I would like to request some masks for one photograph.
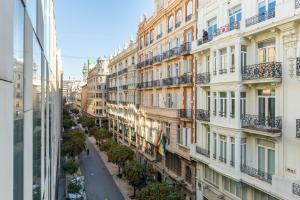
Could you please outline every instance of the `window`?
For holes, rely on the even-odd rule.
[[[179,140],[179,144],[180,144],[186,147],[189,147],[191,142],[190,143],[191,129],[189,128],[181,128],[180,131]]]
[[[191,19],[193,12],[193,5],[192,1],[189,1],[187,5],[187,7],[186,14],[187,12],[186,17],[186,21],[189,21]]]
[[[213,107],[214,105],[213,110],[213,115],[216,116],[217,114],[216,115],[217,111],[217,93],[216,92],[212,93],[214,94],[213,99],[214,97],[214,103]]]
[[[230,116],[231,118],[235,118],[235,92],[231,92],[231,105]]]
[[[221,92],[219,93],[220,95],[220,109],[219,116],[222,117],[227,117],[227,93],[225,92]]]
[[[210,95],[210,91],[207,91],[207,109],[210,114],[210,104],[211,100],[209,99],[211,99]]]
[[[259,19],[258,17],[259,22],[266,21],[264,20],[269,19],[273,17],[275,12],[276,2],[276,0],[259,0],[258,3],[258,11]]]
[[[244,139],[241,139],[241,165],[244,166],[246,165],[246,145],[247,141],[246,138],[242,138]]]
[[[221,49],[220,52],[220,69],[219,73],[222,74],[226,74],[227,72],[227,49],[225,48],[223,49]]]
[[[214,147],[213,152],[213,158],[216,159],[217,147],[217,137],[216,133],[212,134],[214,135],[214,139],[213,137],[214,142],[214,146],[213,149]]]
[[[172,16],[170,16],[168,22],[168,31],[169,33],[172,32],[173,28],[174,21],[174,17]]]
[[[231,157],[230,164],[231,166],[235,166],[235,138],[231,137]]]
[[[259,63],[274,62],[275,62],[276,58],[275,60],[276,55],[275,50],[275,39],[272,39],[267,41],[261,42],[258,43],[258,47]]]
[[[207,22],[208,26],[207,24],[208,30],[208,35],[209,39],[211,39],[217,31],[217,19],[215,18],[210,20]]]
[[[219,185],[219,174],[215,171],[211,169],[206,165],[205,164],[204,171],[204,178],[211,183],[217,186]]]
[[[224,163],[228,162],[227,161],[227,145],[226,136],[221,136],[220,134],[220,151],[219,160]]]
[[[224,176],[223,179],[223,186],[224,190],[240,198],[242,198],[242,187],[241,183],[239,183]]]
[[[165,128],[166,132],[165,130],[166,134],[167,142],[168,146],[170,143],[170,136],[171,132],[170,134],[171,128],[171,124],[169,123],[165,123]]]
[[[266,178],[271,178],[271,177],[275,172],[275,144],[272,142],[266,140],[258,139],[257,138],[258,152],[258,171],[259,175],[264,176],[264,177],[267,176]]]
[[[178,10],[176,14],[176,23],[175,21],[176,25],[175,24],[176,28],[179,27],[182,21],[182,11],[180,10]]]
[[[240,95],[240,112],[241,116],[245,116],[246,114],[246,92],[241,92]]]
[[[241,22],[242,16],[241,7],[240,5],[238,6],[233,8],[229,10],[229,20],[230,30],[231,30],[235,29],[237,25],[239,25],[240,20]]]
[[[269,127],[275,126],[275,116],[276,112],[275,107],[276,101],[275,94],[275,90],[273,89],[266,89],[264,90],[258,90],[258,116],[259,124],[263,126],[271,126]],[[267,125],[266,123],[267,121]]]
[[[192,172],[190,167],[188,166],[186,166],[185,170],[186,172],[185,179],[188,183],[192,183]]]
[[[214,51],[213,54],[214,58],[213,56],[213,65],[214,69],[213,74],[216,75],[217,73],[217,60],[216,51]]]
[[[230,48],[231,50],[231,57],[230,58],[231,62],[230,65],[231,63],[230,72],[233,73],[235,72],[235,47],[234,46]]]

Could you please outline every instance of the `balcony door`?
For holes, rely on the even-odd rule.
[[[258,173],[260,176],[264,176],[266,178],[270,179],[271,177],[275,172],[275,144],[272,142],[265,140],[258,139],[257,144],[258,142]]]
[[[263,126],[270,126],[271,126],[271,128],[275,118],[275,90],[258,90],[258,116],[259,124]]]
[[[233,30],[235,28],[235,24],[238,22],[240,22],[242,17],[241,6],[238,6],[230,10],[229,11],[229,20],[230,30]]]
[[[275,40],[273,39],[271,40],[270,40],[258,43],[258,49],[259,63],[262,63],[275,62],[276,51],[275,50]]]

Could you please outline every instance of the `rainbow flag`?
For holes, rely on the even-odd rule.
[[[160,139],[158,141],[156,151],[157,149],[157,152],[163,156],[165,156],[166,148],[166,142],[167,144],[166,138],[163,131],[162,132],[162,128],[160,131]]]

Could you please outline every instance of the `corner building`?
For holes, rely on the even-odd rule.
[[[60,57],[60,53],[56,46],[56,34],[54,12],[54,2],[51,0],[10,0],[8,1],[0,1],[0,24],[1,28],[0,37],[1,44],[0,49],[0,155],[1,162],[0,169],[0,187],[1,199],[10,200],[40,200],[42,199],[53,200],[57,199],[57,188],[60,156],[60,143],[62,107],[61,103],[62,97],[62,66]]]
[[[300,199],[300,189],[299,185],[300,175],[300,160],[296,153],[300,151],[299,130],[300,108],[298,105],[300,84],[299,71],[299,34],[300,2],[296,0],[270,0],[248,1],[233,0],[229,1],[199,0],[197,27],[197,40],[193,42],[192,49],[196,59],[196,139],[191,151],[192,158],[197,161],[197,199],[232,199],[253,200],[270,199],[274,200],[284,199],[288,200]]]
[[[138,82],[140,110],[139,128],[137,141],[141,151],[148,162],[152,164],[157,171],[158,180],[165,180],[171,183],[179,183],[183,185],[183,192],[187,199],[194,199],[195,180],[195,168],[190,157],[190,147],[193,141],[194,123],[194,79],[194,60],[191,51],[192,43],[196,36],[196,14],[197,6],[195,0],[157,0],[155,3],[155,13],[148,19],[145,15],[139,25],[138,34],[139,51],[138,49],[138,65],[137,63],[139,83]],[[162,129],[167,139],[166,155],[162,156],[155,151],[160,132]]]

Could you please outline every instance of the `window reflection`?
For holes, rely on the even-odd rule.
[[[24,8],[19,0],[15,0],[14,15],[14,42],[14,63],[13,67],[14,71],[13,76],[14,74],[14,183],[13,188],[14,192],[14,200],[23,200],[23,154],[24,150],[23,143],[24,116],[23,111],[23,92],[24,92],[23,88],[24,80],[23,76],[24,64]]]

